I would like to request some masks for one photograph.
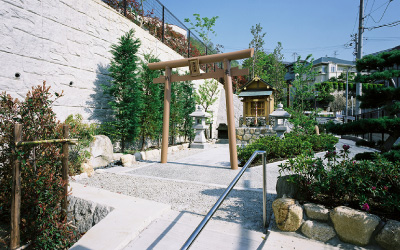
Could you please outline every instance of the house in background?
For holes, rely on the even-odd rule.
[[[354,61],[350,61],[337,58],[333,57],[322,57],[317,59],[313,63],[313,70],[318,73],[315,77],[314,83],[317,83],[327,81],[333,77],[338,78],[342,73],[346,74],[347,70],[351,73],[356,73],[355,63]],[[285,63],[287,71],[285,76],[285,80],[290,83],[295,79],[295,75],[293,71],[295,61],[291,63]]]

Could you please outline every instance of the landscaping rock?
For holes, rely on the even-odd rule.
[[[320,241],[325,242],[331,239],[336,236],[336,234],[334,228],[325,223],[318,222],[316,221],[308,220],[303,223],[301,228],[301,232],[309,238]]]
[[[298,177],[298,175],[288,175],[284,176],[280,176],[277,181],[276,188],[277,194],[277,198],[282,198],[284,195],[289,198],[297,199],[303,197],[300,193],[300,189],[298,184],[288,181],[289,179],[294,177],[296,180]]]
[[[142,156],[141,152],[137,152],[134,154],[136,161],[144,160],[142,158]]]
[[[252,136],[250,134],[246,134],[241,138],[245,141],[249,141],[250,140]]]
[[[332,210],[330,214],[330,217],[334,225],[334,227],[339,237],[342,241],[361,246],[364,246],[368,244],[370,240],[372,234],[379,223],[380,219],[378,216],[343,206],[339,206]]]
[[[273,211],[278,228],[283,231],[290,231],[294,232],[301,227],[303,215],[303,210],[301,206],[297,204],[294,199],[286,198],[280,198],[275,200],[272,204]]]
[[[324,221],[328,221],[329,219],[329,210],[322,205],[310,203],[306,203],[305,205],[304,203],[304,209],[307,216],[308,217],[311,219],[319,220]]]
[[[89,148],[89,152],[91,153],[91,157],[89,161],[89,163],[95,170],[95,168],[107,166],[109,163],[113,161],[113,146],[110,139],[107,136],[103,135],[96,135],[95,137],[94,135],[94,140],[90,143]]]
[[[94,170],[92,166],[90,164],[86,163],[82,163],[81,165],[82,173],[86,173],[88,177],[90,177],[94,174]]]
[[[136,162],[135,157],[134,155],[128,154],[124,154],[126,155],[122,155],[121,158],[120,157],[123,167],[129,167],[131,166]]]
[[[123,156],[123,153],[113,153],[113,159],[114,161],[118,161],[121,160],[121,156]]]
[[[376,235],[375,239],[379,245],[388,250],[396,250],[400,249],[400,222],[398,221],[393,220],[389,220],[385,225],[383,229]]]

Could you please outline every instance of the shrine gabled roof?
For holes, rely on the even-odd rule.
[[[250,85],[254,82],[260,82],[266,85],[267,86],[268,86],[274,90],[276,90],[273,86],[264,80],[257,76],[255,77],[244,85],[245,86],[241,87],[240,91],[247,91],[245,90],[244,89],[244,88]]]
[[[240,97],[244,97],[259,96],[270,96],[272,93],[272,91],[242,91],[238,96]]]

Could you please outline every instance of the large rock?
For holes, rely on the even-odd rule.
[[[339,206],[332,210],[330,214],[330,217],[334,225],[334,227],[339,237],[342,241],[357,245],[364,246],[368,244],[370,240],[372,234],[379,223],[380,219],[378,216],[343,206]]]
[[[379,245],[388,250],[396,250],[400,249],[400,222],[398,221],[393,220],[389,220],[385,225],[381,231],[376,235],[375,239]]]
[[[328,221],[329,219],[329,210],[322,205],[310,203],[306,203],[303,207],[308,218],[318,220],[324,221]]]
[[[73,223],[77,228],[80,233],[86,232],[92,227],[99,222],[105,217],[106,217],[108,213],[114,209],[112,207],[106,206],[72,196],[69,196],[68,213],[68,221],[73,221]]]
[[[94,173],[93,165],[92,167],[90,164],[86,163],[82,163],[81,165],[82,173],[86,173],[88,177],[91,177]]]
[[[120,157],[123,167],[129,167],[133,165],[136,161],[135,156],[130,154],[125,154]]]
[[[276,188],[277,194],[277,198],[281,198],[285,196],[286,197],[296,199],[301,199],[303,196],[300,191],[299,183],[295,183],[289,180],[292,179],[298,180],[298,178],[302,178],[298,175],[286,175],[284,176],[280,176],[277,181]]]
[[[336,236],[336,234],[334,228],[325,223],[318,222],[316,221],[308,220],[303,223],[301,228],[301,232],[309,238],[320,241],[325,242],[331,239]]]
[[[299,229],[302,223],[303,214],[303,210],[301,206],[297,204],[294,199],[286,198],[279,198],[272,203],[272,207],[277,225],[280,230],[285,231],[295,231]]]
[[[89,148],[89,152],[91,153],[91,157],[89,161],[89,164],[95,168],[107,166],[109,163],[113,161],[113,147],[111,141],[107,136],[103,135],[96,135],[94,138],[93,142],[90,143]]]

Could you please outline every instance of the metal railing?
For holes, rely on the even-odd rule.
[[[262,155],[263,175],[263,225],[266,229],[267,225],[267,210],[266,203],[267,199],[266,194],[266,180],[267,176],[266,167],[266,151],[255,151],[251,156],[242,169],[233,180],[204,218],[193,232],[188,239],[181,248],[181,250],[185,250],[189,248],[204,228],[214,214],[218,209],[227,196],[234,187],[244,173],[250,165],[257,155]]]
[[[190,58],[205,55],[209,55],[218,53],[218,50],[204,44],[202,40],[195,35],[193,30],[190,29],[185,25],[171,12],[158,0],[148,0],[144,1],[134,0],[101,0],[139,26],[146,30],[152,35],[184,57]],[[203,69],[206,71],[216,67],[220,67],[219,64],[210,65]]]

